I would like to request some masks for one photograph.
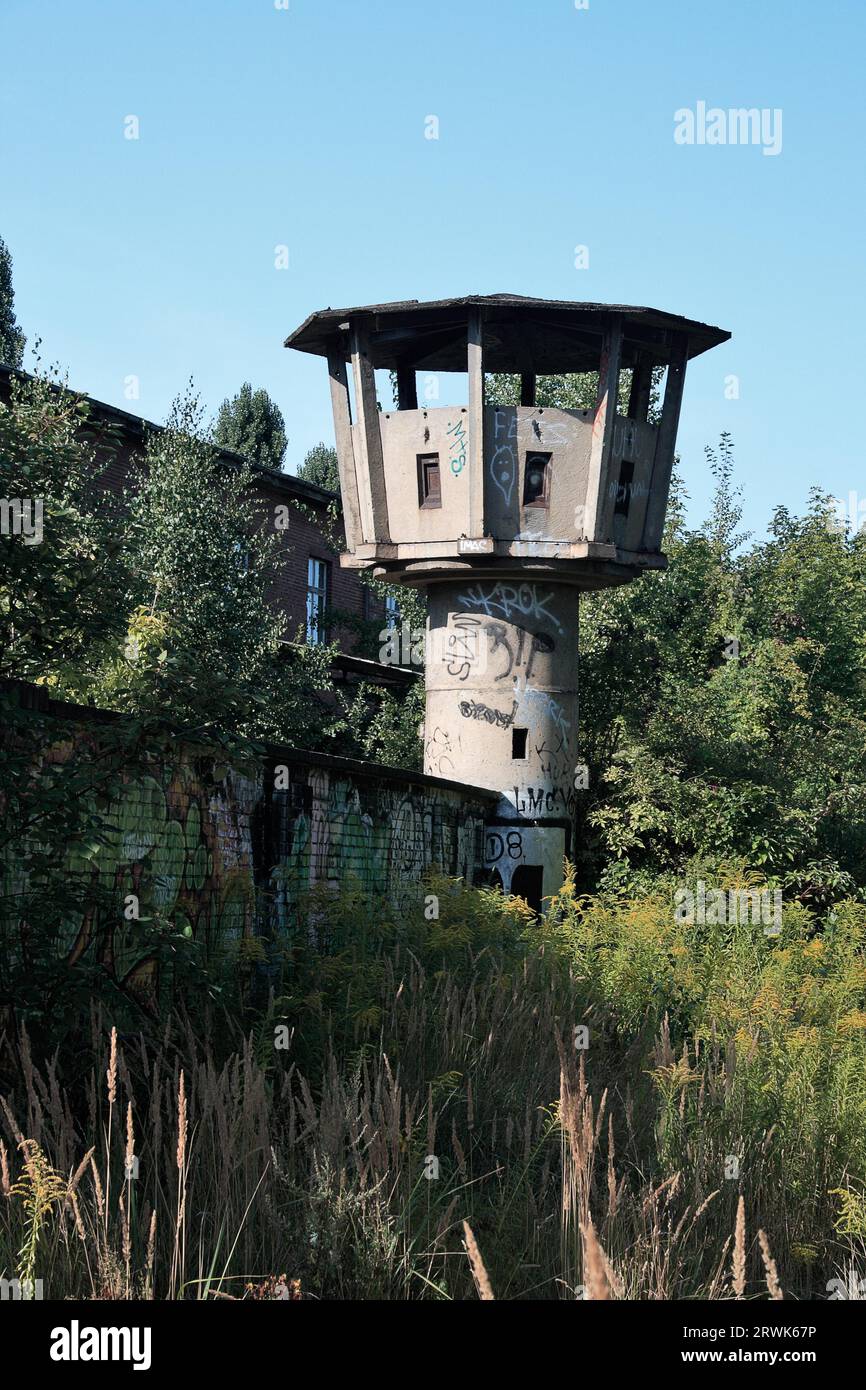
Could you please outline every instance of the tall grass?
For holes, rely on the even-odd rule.
[[[570,879],[541,924],[502,896],[437,878],[424,886],[439,898],[440,918],[428,922],[422,904],[397,922],[346,894],[307,900],[292,938],[271,945],[269,1007],[243,1031],[221,1014],[192,1020],[179,1013],[158,1030],[120,1037],[97,1012],[91,1018],[87,1061],[31,1057],[26,1027],[3,1043],[5,1089],[0,1112],[0,1274],[40,1277],[46,1298],[610,1298],[827,1297],[828,1282],[863,1267],[866,1100],[863,1093],[866,908],[846,903],[821,936],[801,908],[786,910],[781,937],[768,939],[760,926],[690,927],[674,923],[670,897],[579,900]],[[577,1025],[588,1027],[588,1047],[575,1049]]]

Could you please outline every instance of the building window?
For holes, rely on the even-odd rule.
[[[237,539],[232,546],[232,551],[233,559],[239,573],[245,575],[249,573],[251,561],[250,551],[249,546]]]
[[[551,467],[551,457],[550,453],[528,452],[526,456],[524,478],[523,503],[524,507],[536,507],[547,508],[549,504],[549,494]]]
[[[324,624],[324,616],[329,603],[330,573],[330,563],[311,556],[308,560],[308,567],[306,621],[306,639],[309,645],[318,645],[326,643],[327,636]]]
[[[400,625],[401,617],[399,605],[395,595],[388,593],[385,599],[385,610],[386,628],[391,629],[397,629]]]
[[[441,508],[441,491],[439,453],[417,455],[419,498],[419,508]]]

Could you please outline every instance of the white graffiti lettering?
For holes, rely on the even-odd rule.
[[[510,622],[516,615],[531,617],[534,621],[551,623],[560,634],[564,629],[549,607],[554,598],[553,591],[542,591],[533,583],[525,583],[518,586],[500,583],[484,586],[480,582],[461,596],[459,602],[468,608],[478,609],[491,617],[499,616]]]

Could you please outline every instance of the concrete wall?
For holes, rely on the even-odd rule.
[[[638,551],[642,548],[644,527],[658,439],[658,427],[649,423],[630,420],[618,415],[615,420],[612,452],[614,461],[613,475],[609,495],[623,504],[624,512],[614,511],[612,538],[616,545],[625,550]],[[621,476],[624,460],[631,464],[629,481],[618,486],[616,480]],[[667,490],[663,501],[666,509]]]
[[[585,536],[593,429],[593,411],[543,407],[488,406],[484,410],[484,532],[499,541],[551,541],[569,544]],[[455,540],[469,533],[469,414],[465,405],[382,413],[380,423],[391,539],[394,544]],[[625,550],[640,550],[658,433],[655,425],[615,417],[609,498],[622,501],[613,518],[613,541]],[[550,455],[550,484],[547,507],[523,506],[527,455],[538,452]],[[419,508],[417,457],[437,452],[440,461],[441,507]],[[364,476],[360,478],[360,497],[367,535],[373,533]],[[623,461],[630,465],[623,476]]]
[[[577,593],[570,585],[543,580],[509,581],[475,575],[430,586],[426,675],[425,762],[427,773],[475,782],[497,791],[497,815],[488,823],[506,832],[499,840],[488,840],[485,863],[498,871],[503,887],[511,888],[513,870],[523,864],[543,868],[543,894],[553,893],[562,881],[562,856],[569,851],[575,800],[574,780],[578,760],[578,686]]]
[[[468,414],[466,406],[456,406],[381,414],[380,421],[391,536],[394,543],[453,539],[468,532]],[[417,456],[439,453],[442,504],[440,508],[419,508]]]
[[[486,407],[484,414],[484,476],[485,520],[488,531],[496,540],[560,540],[570,544],[580,536],[578,507],[586,504],[592,434],[592,412],[532,407]],[[550,490],[547,508],[522,506],[527,453],[550,453]]]

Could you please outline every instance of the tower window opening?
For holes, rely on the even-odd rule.
[[[441,508],[441,486],[439,453],[417,455],[419,498],[419,508]]]
[[[512,727],[512,760],[522,760],[526,758],[527,754],[527,741],[528,731],[526,728]]]
[[[619,481],[617,485],[614,515],[628,516],[631,499],[634,470],[634,462],[623,460],[621,464]]]
[[[549,496],[551,465],[551,457],[550,453],[527,452],[526,457],[524,475],[523,503],[524,507],[536,507],[547,508],[549,504]]]

